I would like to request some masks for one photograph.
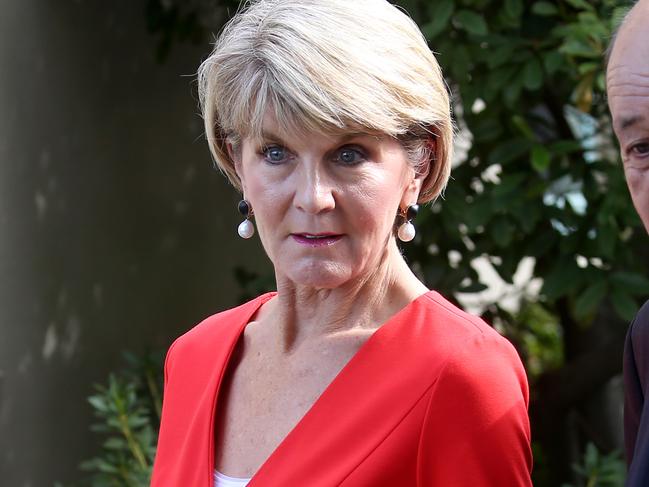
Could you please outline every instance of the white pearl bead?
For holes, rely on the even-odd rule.
[[[406,242],[413,240],[416,234],[416,230],[413,224],[409,222],[406,222],[401,225],[398,230],[398,236],[401,241]]]
[[[239,236],[245,239],[249,239],[254,235],[255,231],[253,224],[250,220],[246,219],[238,225],[238,232]]]

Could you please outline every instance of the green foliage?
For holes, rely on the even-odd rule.
[[[484,312],[515,343],[527,365],[532,393],[531,413],[538,457],[535,472],[551,471],[550,476],[534,484],[551,486],[566,481],[570,454],[554,455],[557,443],[567,442],[552,426],[563,423],[570,408],[577,408],[591,396],[595,384],[604,384],[615,371],[596,366],[606,357],[590,355],[579,343],[589,335],[590,324],[603,319],[606,326],[598,326],[596,334],[619,337],[649,291],[649,282],[643,277],[649,258],[646,236],[629,199],[606,105],[604,53],[612,32],[627,6],[622,0],[495,1],[491,0],[412,0],[403,4],[422,28],[447,77],[453,98],[459,132],[470,139],[470,147],[456,165],[445,196],[417,218],[418,237],[404,248],[408,261],[421,271],[427,285],[448,295],[479,290],[481,282],[473,264],[476,259],[488,260],[503,280],[510,283],[524,258],[534,258],[534,276],[543,282],[539,294],[526,297],[519,314],[511,314],[495,302]],[[611,340],[609,351],[616,364],[620,362],[621,339]],[[586,380],[573,383],[571,388],[562,387],[562,370]],[[589,439],[591,425],[573,436]],[[449,256],[459,253],[462,258],[452,266]]]
[[[649,295],[649,288],[637,271],[638,255],[633,251],[635,243],[644,236],[629,200],[611,134],[604,94],[604,70],[602,56],[611,33],[611,17],[620,5],[615,0],[535,2],[483,0],[479,1],[409,2],[443,67],[455,96],[456,116],[461,131],[470,134],[473,142],[464,159],[454,170],[453,178],[443,199],[419,219],[419,240],[404,249],[409,257],[423,268],[428,285],[450,294],[473,286],[478,277],[470,265],[475,258],[487,256],[503,279],[510,282],[519,262],[528,255],[536,259],[535,276],[544,279],[540,300],[553,315],[557,301],[566,300],[575,323],[588,322],[606,299],[610,299],[621,319],[628,320],[638,308],[638,297]],[[459,266],[448,273],[436,269],[449,269],[448,252],[459,251],[463,257]],[[434,241],[439,250],[432,256],[428,250],[429,243]],[[613,276],[627,275],[631,281],[623,282]]]
[[[586,487],[623,487],[626,475],[626,468],[618,452],[614,452],[607,455],[602,455],[597,449],[593,443],[588,443],[581,461],[573,466],[574,469],[582,485]],[[562,487],[574,487],[570,484],[563,484]]]
[[[236,11],[239,2],[235,0],[185,0],[181,1],[157,0],[146,0],[145,12],[148,31],[157,37],[157,43],[155,51],[155,56],[158,62],[164,62],[170,54],[174,44],[189,42],[195,44],[201,44],[206,42],[211,31],[217,32],[221,24],[227,20],[228,13]]]
[[[93,487],[125,486],[130,487],[148,487],[155,453],[161,410],[162,367],[159,355],[149,355],[143,358],[139,358],[131,354],[126,354],[130,367],[121,373],[109,375],[107,384],[95,385],[96,393],[88,398],[97,419],[96,423],[92,425],[92,430],[100,434],[102,438],[101,454],[81,464],[82,469],[92,473],[87,483]]]
[[[559,369],[564,363],[562,333],[557,318],[539,303],[528,302],[523,304],[521,311],[511,320],[520,323],[525,323],[525,327],[516,327],[516,331],[509,332],[510,334],[521,333],[515,338],[527,353],[527,370],[532,379],[539,376],[545,371]]]

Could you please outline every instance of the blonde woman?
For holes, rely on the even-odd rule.
[[[524,370],[513,347],[481,319],[468,315],[425,286],[406,265],[396,242],[414,239],[417,206],[438,197],[449,177],[452,141],[449,99],[439,66],[414,22],[385,0],[261,0],[248,3],[224,29],[212,53],[199,69],[199,84],[208,142],[217,164],[242,194],[240,236],[248,239],[256,233],[274,266],[278,290],[206,319],[173,343],[165,364],[165,398],[152,486],[318,486],[376,486],[499,487],[530,486],[531,459],[527,413],[528,392]]]

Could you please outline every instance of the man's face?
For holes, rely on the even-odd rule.
[[[649,0],[641,0],[631,13],[624,26],[620,29],[611,55],[607,72],[607,90],[614,131],[619,141],[626,179],[635,207],[643,222],[645,227],[649,233]]]

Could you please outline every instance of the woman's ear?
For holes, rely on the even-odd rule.
[[[423,183],[430,173],[431,165],[435,162],[436,148],[437,143],[434,137],[432,135],[427,138],[425,144],[425,148],[422,152],[423,157],[419,164],[417,165],[416,170],[417,174],[416,177],[420,179]]]
[[[434,138],[430,137],[426,141],[424,146],[418,151],[421,158],[412,169],[410,179],[404,193],[401,204],[401,208],[406,208],[410,205],[417,203],[424,183],[430,172],[431,166],[434,160],[436,144]]]
[[[243,185],[242,156],[241,151],[241,143],[236,141],[231,137],[227,137],[225,140],[225,147],[227,151],[228,156],[232,162],[233,166],[238,178],[241,182],[242,187]]]
[[[409,205],[417,204],[424,179],[416,174],[409,182],[403,194],[401,201],[400,207],[403,209],[407,209]]]
[[[241,158],[240,149],[239,144],[235,144],[233,140],[229,137],[225,139],[225,145],[227,152],[228,156],[233,163],[238,175],[239,173],[239,169]]]
[[[238,179],[238,185],[243,197],[245,198],[246,190],[246,186],[242,161],[242,143],[234,137],[227,137],[224,142],[225,148],[234,170]]]

